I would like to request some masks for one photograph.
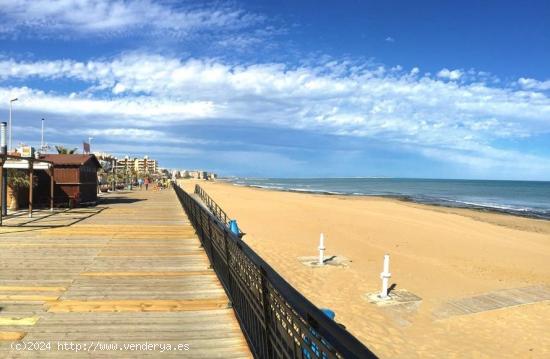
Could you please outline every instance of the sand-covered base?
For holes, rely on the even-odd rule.
[[[550,302],[546,301],[473,314],[441,318],[441,307],[449,301],[502,289],[541,285],[550,286],[550,222],[467,210],[456,210],[426,206],[380,198],[327,196],[271,191],[234,186],[226,183],[200,182],[203,187],[239,224],[247,234],[244,240],[287,280],[316,305],[333,309],[336,313],[336,319],[382,358],[550,358]],[[383,253],[391,254],[391,283],[422,298],[418,307],[380,307],[368,302],[364,294],[379,290]],[[307,267],[298,261],[298,256],[315,256],[320,232],[325,232],[327,255],[343,255],[352,261],[349,266],[318,268]],[[183,181],[185,190],[192,191],[195,182]]]

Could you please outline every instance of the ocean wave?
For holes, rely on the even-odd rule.
[[[467,205],[472,206],[492,208],[504,210],[511,210],[525,212],[529,212],[538,211],[538,209],[530,207],[519,207],[510,205],[490,203],[486,202],[475,202],[459,200],[455,200],[445,199],[446,201],[458,203]]]
[[[263,185],[255,184],[247,184],[243,186],[255,188],[276,190],[288,192],[307,193],[316,194],[339,195],[346,195],[346,193],[342,192],[313,189],[305,188],[296,188],[288,187],[273,185],[261,184]]]
[[[286,189],[287,191],[296,192],[310,193],[319,194],[338,195],[344,195],[347,193],[342,192],[317,189],[301,188],[297,188],[287,187]]]
[[[510,205],[485,202],[477,202],[461,200],[454,200],[445,198],[441,198],[428,200],[416,200],[413,198],[412,200],[418,203],[440,205],[450,207],[455,207],[471,209],[476,209],[487,210],[500,213],[512,214],[522,216],[546,219],[550,219],[550,210],[531,207],[521,207]]]
[[[261,185],[249,184],[248,187],[252,187],[256,188],[267,189],[284,190],[286,188],[278,186],[265,185]]]

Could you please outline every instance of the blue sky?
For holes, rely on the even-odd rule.
[[[40,118],[46,118],[46,142],[81,147],[82,140],[92,136],[92,150],[135,156],[149,155],[168,168],[204,168],[226,175],[288,177],[372,176],[550,180],[550,7],[547,1],[506,2],[500,1],[247,1],[173,1],[21,0],[0,2],[0,119],[7,121],[9,99],[14,97],[14,143],[40,144]]]

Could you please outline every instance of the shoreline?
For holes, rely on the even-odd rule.
[[[550,215],[546,216],[533,212],[524,211],[472,204],[460,202],[447,201],[441,200],[441,202],[431,201],[425,201],[419,200],[411,196],[395,194],[387,194],[346,193],[333,191],[311,190],[270,186],[265,186],[250,184],[237,183],[231,180],[225,179],[221,179],[217,181],[221,183],[226,183],[234,186],[252,188],[262,190],[279,192],[296,193],[329,196],[337,196],[349,198],[376,198],[388,200],[392,200],[419,205],[454,210],[469,210],[481,213],[506,215],[523,218],[545,221],[550,223]],[[451,203],[457,203],[454,205]]]

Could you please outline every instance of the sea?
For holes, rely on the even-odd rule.
[[[236,185],[286,191],[312,193],[332,195],[369,196],[379,196],[390,197],[419,203],[451,207],[468,208],[512,214],[523,216],[550,220],[550,181],[471,180],[443,179],[373,178],[256,178],[234,177],[226,180]]]

